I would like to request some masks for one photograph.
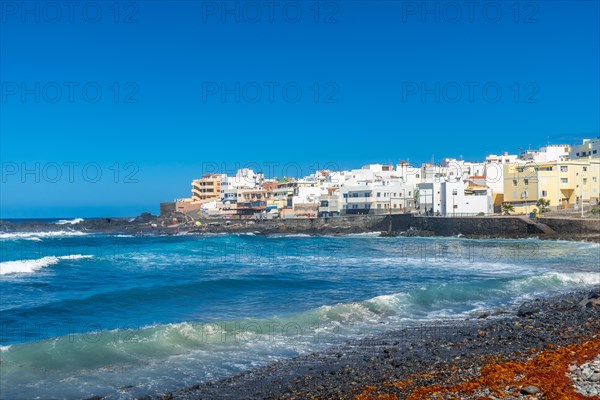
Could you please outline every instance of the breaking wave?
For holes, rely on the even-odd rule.
[[[77,255],[59,256],[47,256],[39,259],[10,261],[0,262],[0,275],[24,273],[32,273],[43,268],[59,263],[62,260],[75,260],[88,258],[92,258],[92,255],[87,255],[75,254]]]

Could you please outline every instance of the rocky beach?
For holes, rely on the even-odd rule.
[[[341,235],[380,232],[384,236],[425,237],[438,236],[445,237],[454,236],[478,239],[505,238],[513,239],[528,238],[536,238],[544,240],[559,240],[600,242],[600,218],[548,217],[532,220],[523,216],[465,217],[448,218],[444,217],[426,217],[409,214],[348,216],[333,218],[315,218],[226,220],[222,219],[210,219],[198,220],[184,214],[179,213],[169,216],[156,216],[149,213],[143,213],[136,217],[126,218],[109,218],[75,219],[68,223],[57,224],[34,220],[16,223],[0,219],[0,235],[24,232],[52,232],[69,231],[113,234],[118,233],[138,235],[169,235],[190,234],[194,235],[221,234],[292,235],[296,234],[313,235]]]
[[[442,321],[404,328],[379,336],[342,345],[320,354],[312,354],[273,364],[228,378],[201,384],[153,398],[162,400],[179,399],[305,399],[309,398],[356,399],[598,399],[600,391],[600,286],[591,291],[580,291],[543,299],[536,299],[512,310],[494,310],[463,321]]]

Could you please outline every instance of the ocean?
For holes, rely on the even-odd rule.
[[[9,399],[105,397],[109,399],[126,399],[148,394],[156,394],[228,376],[275,361],[326,349],[334,345],[405,327],[461,320],[500,308],[513,307],[534,298],[600,284],[600,244],[534,240],[474,240],[463,238],[386,238],[373,234],[320,237],[304,236],[213,235],[147,236],[88,234],[71,231],[66,221],[64,231],[41,233],[0,233],[0,398]]]

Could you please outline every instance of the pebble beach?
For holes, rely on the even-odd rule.
[[[400,330],[364,340],[348,343],[321,354],[313,354],[274,364],[229,378],[210,382],[163,395],[159,399],[232,399],[236,398],[267,399],[409,399],[597,399],[600,388],[600,286],[592,291],[580,291],[544,299],[537,299],[512,310],[496,310],[490,314],[483,314],[473,319],[449,324],[442,323]]]

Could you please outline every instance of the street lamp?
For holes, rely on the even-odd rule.
[[[582,168],[582,172],[580,172],[580,196],[581,214],[582,219],[584,216],[584,212],[583,193],[583,166]]]
[[[528,213],[528,203],[527,198],[528,200],[528,191],[523,191],[520,198],[525,199],[526,213],[527,215]]]

